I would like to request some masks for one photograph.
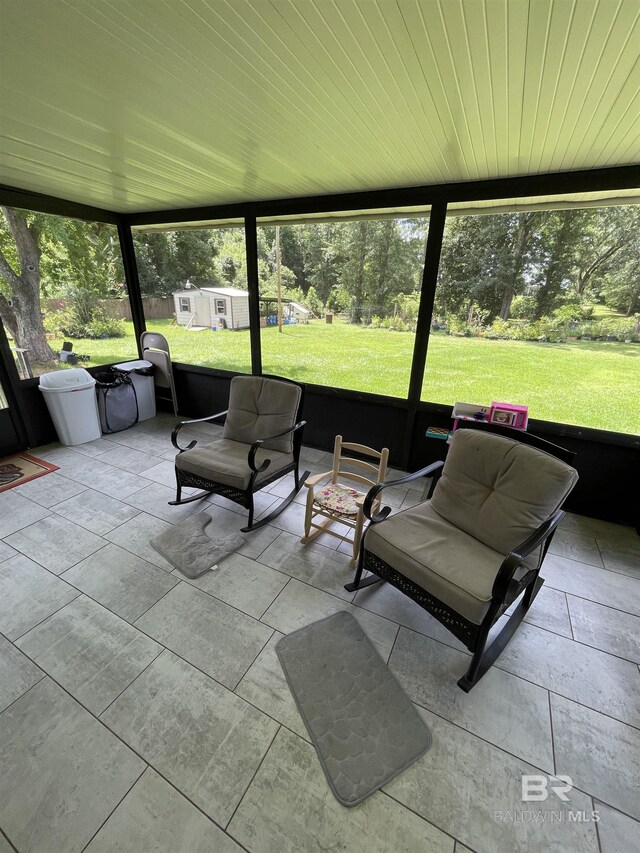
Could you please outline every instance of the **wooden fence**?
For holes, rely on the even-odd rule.
[[[175,309],[173,297],[164,298],[144,297],[142,300],[146,319],[173,319]],[[127,320],[132,320],[130,304],[128,299],[104,299],[99,301],[99,305],[104,308],[109,316]],[[44,307],[47,312],[58,311],[70,306],[67,301],[60,299],[49,299],[44,301]]]

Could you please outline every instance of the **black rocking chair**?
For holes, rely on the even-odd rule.
[[[355,580],[345,587],[349,592],[387,580],[431,614],[473,652],[469,669],[457,684],[468,693],[496,659],[514,633],[545,580],[538,575],[555,530],[566,514],[560,509],[579,477],[571,464],[575,454],[522,431],[470,423],[455,430],[445,463],[439,461],[409,476],[374,486],[368,493],[363,510],[370,523],[363,537]],[[389,506],[372,515],[372,509],[384,488],[409,483],[421,477],[433,477],[425,502],[390,516]],[[492,626],[524,591],[521,601],[488,648],[487,641]]]
[[[291,503],[310,472],[299,475],[299,458],[305,421],[300,421],[303,399],[303,387],[280,377],[260,376],[236,376],[231,381],[229,409],[211,416],[179,423],[173,431],[171,441],[179,452],[175,460],[177,490],[176,499],[169,505],[178,505],[199,500],[210,494],[218,494],[248,509],[249,513],[248,524],[242,528],[243,533],[256,530],[275,518]],[[254,494],[290,472],[294,473],[294,488],[271,513],[254,523]],[[194,439],[184,448],[177,443],[181,428],[195,423],[213,422],[226,416],[222,437],[210,443],[199,445]],[[183,487],[203,489],[198,494],[182,498]]]

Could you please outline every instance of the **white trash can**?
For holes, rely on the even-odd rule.
[[[154,365],[150,362],[143,359],[114,365],[115,369],[126,373],[130,376],[136,393],[138,406],[138,420],[140,421],[155,417],[156,411],[155,388],[153,375]]]
[[[95,389],[95,379],[84,368],[64,369],[40,375],[39,385],[60,440],[65,445],[76,445],[85,443],[101,437],[101,431]]]

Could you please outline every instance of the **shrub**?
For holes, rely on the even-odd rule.
[[[640,341],[640,334],[636,331],[637,321],[635,317],[606,317],[595,321],[582,323],[576,327],[575,333],[579,338],[594,340],[605,340],[609,339],[617,341],[631,341],[636,342]]]
[[[94,309],[88,322],[81,322],[73,306],[56,312],[52,312],[45,317],[44,322],[45,331],[54,334],[58,337],[83,338],[90,338],[95,339],[99,338],[124,337],[126,333],[125,321],[112,317],[108,317],[102,308],[98,307]]]
[[[98,338],[111,338],[124,337],[126,333],[126,328],[124,322],[120,319],[104,315],[103,317],[94,316],[90,323],[85,327],[86,333],[84,337],[97,339]]]

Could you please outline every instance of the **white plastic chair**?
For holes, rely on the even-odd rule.
[[[146,331],[141,334],[140,343],[143,359],[155,365],[154,382],[156,388],[169,390],[174,413],[177,417],[178,412],[177,397],[175,389],[169,345],[165,337],[157,332]]]

